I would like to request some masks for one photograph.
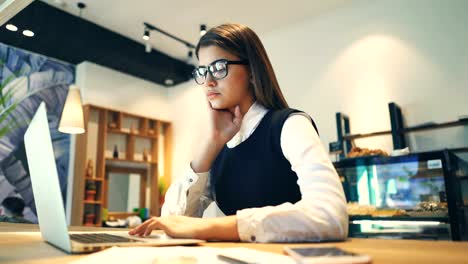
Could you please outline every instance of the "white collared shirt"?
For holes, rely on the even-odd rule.
[[[236,214],[238,232],[241,240],[251,242],[277,242],[310,241],[342,239],[346,238],[348,233],[348,216],[346,210],[346,201],[340,180],[308,116],[300,113],[290,115],[284,123],[280,138],[282,152],[291,165],[292,170],[297,174],[301,195],[301,200],[293,204],[288,202],[277,206],[270,206],[238,210]],[[209,183],[210,172],[196,173],[189,167],[187,173],[172,183],[165,196],[165,202],[162,209],[162,216],[173,215],[183,215],[201,217],[204,211],[212,202]],[[254,103],[243,118],[240,130],[227,144],[228,148],[233,148],[247,139],[254,131],[268,110],[259,104]]]

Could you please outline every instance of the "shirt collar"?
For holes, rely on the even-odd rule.
[[[233,148],[248,138],[253,132],[263,117],[269,110],[255,101],[251,106],[247,112],[243,117],[239,132],[227,143],[228,148]]]

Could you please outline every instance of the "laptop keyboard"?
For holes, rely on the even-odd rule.
[[[85,234],[70,234],[71,241],[72,240],[78,242],[87,244],[104,243],[119,243],[138,242],[142,242],[140,241],[120,236],[112,235],[104,233],[87,233]]]

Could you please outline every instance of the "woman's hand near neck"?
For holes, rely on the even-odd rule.
[[[208,104],[210,119],[210,131],[207,138],[198,149],[198,153],[192,161],[191,166],[196,173],[209,171],[214,161],[227,142],[233,138],[235,134],[239,132],[244,114],[246,114],[255,101],[250,97],[235,106],[225,110],[213,109],[209,101]]]

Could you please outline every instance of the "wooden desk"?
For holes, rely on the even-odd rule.
[[[220,247],[236,247],[240,246],[269,252],[282,253],[284,245],[335,246],[347,250],[358,253],[366,254],[371,256],[374,264],[386,264],[411,263],[416,264],[439,263],[443,264],[468,263],[468,242],[430,241],[402,240],[362,239],[351,239],[345,242],[320,244],[263,244],[241,243],[224,243],[212,242],[202,243],[201,246]],[[66,263],[84,256],[85,255],[69,255],[58,249],[42,241],[40,237],[27,232],[38,231],[38,225],[0,223],[0,263]],[[103,228],[81,227],[73,227],[70,229],[74,231],[93,230],[106,230]]]

